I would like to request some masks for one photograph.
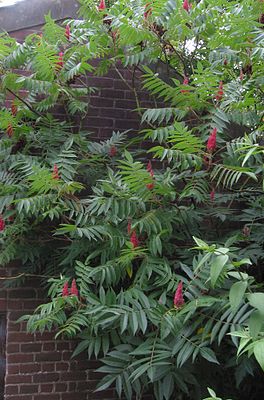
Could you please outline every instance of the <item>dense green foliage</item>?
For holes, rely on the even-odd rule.
[[[43,35],[30,34],[22,45],[6,35],[0,37],[1,98],[0,185],[1,245],[0,264],[5,265],[18,258],[22,262],[20,278],[13,281],[22,284],[28,275],[41,275],[51,298],[49,303],[41,305],[33,316],[26,316],[29,330],[57,329],[57,336],[81,338],[75,354],[86,350],[88,357],[99,357],[104,365],[99,370],[105,374],[98,390],[114,385],[119,396],[141,399],[146,392],[153,391],[156,400],[182,398],[200,399],[206,395],[206,386],[212,387],[222,396],[260,398],[242,383],[251,375],[259,377],[264,366],[263,218],[263,153],[264,30],[261,22],[262,2],[253,0],[216,0],[196,1],[187,12],[179,0],[125,0],[113,1],[107,10],[98,11],[94,0],[81,0],[80,20],[66,21],[68,34],[47,15]],[[116,132],[106,141],[97,144],[81,126],[89,105],[89,97],[96,89],[86,85],[86,72],[104,76],[110,67],[119,68],[121,62],[153,97],[153,109],[142,109],[137,93],[138,83],[129,85],[135,96],[143,130],[132,135]],[[60,121],[53,116],[56,103],[65,109],[66,121]],[[184,305],[174,300],[174,294],[182,281]],[[68,295],[67,283],[71,284],[75,278],[80,295]],[[5,108],[5,100],[11,93],[15,98],[12,109]],[[149,142],[148,152],[140,144],[145,141]],[[101,59],[95,67],[93,59]],[[153,167],[147,163],[152,157]]]

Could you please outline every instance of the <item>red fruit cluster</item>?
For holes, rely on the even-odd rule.
[[[152,180],[156,179],[154,177],[154,170],[153,172],[151,161],[149,161],[147,166],[147,170],[149,173]],[[152,190],[154,187],[154,182],[152,182],[147,184],[146,185],[146,186],[148,190]]]
[[[68,282],[65,282],[65,283],[62,290],[62,295],[63,297],[74,296],[79,296],[78,288],[77,287],[76,281],[74,278],[71,285],[70,292],[69,290],[69,286]]]
[[[183,9],[187,11],[188,12],[189,12],[191,8],[191,4],[187,1],[189,0],[184,0],[183,3]]]
[[[8,137],[12,137],[14,132],[13,131],[13,127],[11,123],[9,123],[6,131],[8,136]]]
[[[207,144],[207,148],[208,152],[213,152],[215,150],[216,146],[216,142],[217,128],[214,128],[211,133],[208,139]]]
[[[117,149],[114,145],[110,147],[109,154],[110,157],[114,157],[117,153]]]
[[[17,107],[14,103],[13,101],[11,107],[11,112],[14,117],[16,116],[17,112]]]
[[[106,8],[105,0],[101,0],[98,7],[98,10],[101,11],[105,10]]]
[[[148,7],[150,6],[150,3],[147,3],[145,6],[144,18],[147,19],[148,19],[148,18],[152,13],[152,7]]]
[[[183,296],[183,285],[181,281],[180,281],[177,287],[174,297],[174,306],[175,308],[179,308],[183,306],[185,302]]]
[[[64,63],[63,58],[64,54],[65,53],[61,52],[59,54],[59,60],[56,64],[58,69],[61,69],[63,67]]]
[[[70,294],[78,297],[79,295],[78,289],[77,286],[76,281],[74,278],[72,282]]]
[[[70,25],[66,25],[65,30],[65,36],[67,40],[70,40],[71,36],[71,30]]]
[[[140,243],[136,233],[137,232],[133,231],[130,237],[130,242],[132,243],[133,247],[134,248],[138,247]]]
[[[59,179],[59,175],[58,166],[55,164],[54,164],[52,176],[53,179],[57,180]]]
[[[219,101],[222,99],[224,93],[223,90],[223,83],[224,82],[220,81],[218,91],[216,96],[216,100]]]
[[[63,285],[62,296],[65,297],[69,296],[69,287],[68,282],[65,282],[64,287]]]
[[[186,76],[184,76],[184,79],[182,84],[187,86],[189,83],[189,78]],[[186,93],[190,91],[186,90],[183,89],[179,91],[182,93]]]
[[[1,214],[0,216],[0,232],[3,231],[4,231],[5,227],[5,222]]]

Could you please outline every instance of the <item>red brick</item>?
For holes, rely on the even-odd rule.
[[[113,107],[114,105],[114,99],[109,99],[97,97],[92,97],[91,100],[91,105],[93,105],[95,107]]]
[[[54,351],[55,349],[55,341],[51,342],[49,342],[43,343],[43,351]]]
[[[10,321],[15,321],[15,322],[23,315],[24,311],[13,311],[9,313],[8,321],[9,320]]]
[[[34,310],[37,306],[38,307],[41,302],[40,300],[31,299],[29,300],[24,300],[23,303],[23,307],[24,311],[27,310],[31,313],[33,309]],[[45,302],[45,300],[42,301]]]
[[[12,374],[10,375],[17,374],[19,373],[19,365],[17,364],[7,364],[7,374]]]
[[[27,373],[40,372],[41,365],[38,363],[34,363],[30,364],[21,364],[20,367],[20,373]]]
[[[8,336],[8,342],[11,343],[31,342],[35,341],[34,340],[34,336],[30,334],[24,333],[16,333],[11,332]]]
[[[62,351],[62,360],[67,361],[69,361],[70,360],[72,356],[72,352],[68,351],[64,351],[63,353]]]
[[[114,85],[114,81],[112,78],[102,77],[91,77],[93,78],[88,78],[88,82],[91,86],[96,87],[108,88],[112,88]]]
[[[47,362],[54,361],[60,361],[62,357],[61,358],[62,354],[59,352],[46,352],[44,353],[37,353],[35,356],[35,360],[38,361],[49,361]]]
[[[56,363],[55,366],[56,371],[67,371],[69,368],[69,363],[63,362],[59,362],[61,363]]]
[[[55,382],[59,380],[59,374],[57,373],[51,372],[53,373],[40,373],[33,375],[33,381],[34,383],[51,382]]]
[[[17,353],[15,354],[8,355],[7,360],[8,363],[22,363],[33,362],[34,356],[33,354],[20,354]]]
[[[64,381],[76,381],[86,379],[86,374],[84,370],[84,372],[80,371],[75,371],[77,372],[61,372],[61,380]]]
[[[22,299],[27,298],[34,299],[36,295],[36,294],[35,290],[31,289],[13,289],[9,291],[8,292],[8,298],[11,299]]]
[[[121,120],[116,120],[115,123],[114,128],[121,130],[132,129],[137,130],[139,129],[139,125],[138,121],[133,120],[129,120],[129,122],[127,119],[123,120],[119,119]]]
[[[2,300],[1,298],[0,303],[0,311],[6,311],[7,307],[7,301],[6,300]]]
[[[42,344],[40,343],[32,343],[28,344],[21,344],[21,352],[29,353],[29,352],[31,353],[40,352],[42,348]]]
[[[22,327],[21,324],[17,323],[15,323],[9,322],[8,325],[8,329],[9,333],[22,331]]]
[[[24,374],[16,375],[12,375],[8,374],[6,377],[6,384],[26,383],[31,383],[32,378],[31,375],[22,375]]]
[[[92,392],[89,397],[89,400],[94,400],[98,399],[105,400],[110,400],[114,399],[115,400],[117,399],[117,395],[114,389],[107,389],[107,390],[100,392]]]
[[[20,393],[23,394],[33,394],[38,393],[38,385],[26,385],[22,384],[24,385],[20,385]]]
[[[121,99],[125,98],[125,92],[123,90],[105,89],[101,89],[100,95],[103,97],[109,98],[120,99]]]
[[[54,332],[45,332],[43,333],[36,333],[35,336],[36,341],[39,341],[43,343],[45,341],[54,340],[54,336],[55,336]]]
[[[32,396],[30,395],[24,395],[18,394],[20,395],[14,395],[16,396],[11,395],[7,395],[5,396],[5,400],[32,400]]]
[[[56,393],[61,392],[65,392],[67,389],[67,385],[68,387],[67,383],[58,382],[60,383],[55,383],[55,391]]]
[[[56,363],[42,363],[42,367],[41,367],[43,372],[51,372],[55,371],[55,369]]]
[[[7,343],[6,352],[9,354],[14,353],[18,353],[20,349],[20,345],[17,343],[8,343],[10,342]]]
[[[76,392],[76,386],[77,388],[76,382],[68,382],[68,391],[71,392]]]
[[[88,394],[80,393],[63,393],[61,396],[61,400],[87,400],[88,398]]]
[[[115,100],[115,107],[120,108],[124,108],[128,110],[133,110],[137,108],[137,105],[135,101],[129,100]]]
[[[5,385],[5,394],[7,395],[18,394],[18,385]]]
[[[58,351],[69,350],[70,348],[70,342],[68,341],[64,341],[66,342],[57,342],[56,344],[56,348]]]
[[[94,127],[92,126],[99,127],[113,127],[114,124],[114,120],[109,118],[95,117],[91,117],[87,119],[88,120],[84,122],[84,126],[85,126]]]
[[[87,381],[77,382],[77,386],[76,384],[77,391],[86,391],[90,389],[91,389],[91,383],[88,379]]]
[[[124,81],[120,79],[116,79],[114,82],[114,89],[124,90],[128,90],[128,86],[127,85]]]
[[[51,383],[52,384],[41,384],[40,387],[40,391],[41,393],[45,392],[49,393],[53,391],[54,387],[55,386]]]
[[[126,116],[127,111],[125,109],[115,108],[116,109],[108,108],[101,108],[100,111],[100,115],[103,117],[121,118],[125,118]],[[89,123],[89,118],[88,121]]]
[[[8,299],[7,304],[7,309],[10,310],[21,310],[23,307],[23,303],[20,301],[16,300],[12,300]]]
[[[47,396],[47,394],[40,394],[34,395],[33,400],[59,400],[61,399],[59,394],[50,394],[50,392]]]

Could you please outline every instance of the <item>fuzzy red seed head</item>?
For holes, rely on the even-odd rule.
[[[148,183],[150,184],[146,184],[146,188],[149,190],[152,190],[154,187],[155,186],[154,183]]]
[[[147,165],[147,170],[149,173],[152,169],[152,164],[150,160],[149,161]]]
[[[65,297],[69,296],[69,289],[68,282],[65,282],[62,290],[62,296]]]
[[[73,279],[71,287],[70,294],[78,297],[79,295],[78,289],[76,284],[76,280],[74,279]]]
[[[207,144],[207,148],[208,152],[213,152],[215,150],[216,146],[216,142],[217,128],[214,128],[211,133],[208,139]]]
[[[184,76],[184,79],[182,84],[186,86],[189,84],[189,78],[186,76]],[[181,89],[180,92],[183,93],[189,93],[189,91],[184,89]]]
[[[224,82],[220,81],[218,91],[216,96],[216,100],[219,101],[222,99],[224,93],[223,88],[223,83]]]
[[[116,156],[117,152],[117,148],[115,146],[111,146],[109,152],[109,156],[112,157]]]
[[[63,59],[64,55],[63,51],[62,53],[61,51],[59,54],[59,60],[56,64],[58,69],[61,69],[63,67],[64,63]]]
[[[9,123],[7,128],[6,132],[8,136],[8,137],[12,137],[14,132],[13,131],[13,127],[11,123]]]
[[[139,241],[137,235],[135,231],[133,231],[130,238],[130,242],[132,243],[134,249],[135,248],[139,246]]]
[[[152,7],[148,7],[150,6],[150,3],[147,3],[145,7],[144,18],[147,19],[148,19],[148,18],[152,13]]]
[[[228,62],[226,58],[224,61],[224,66],[227,66],[228,64]]]
[[[215,197],[215,191],[213,188],[212,191],[210,193],[210,200],[213,201],[214,201]]]
[[[12,115],[15,117],[17,114],[17,107],[14,102],[12,102],[11,109]]]
[[[70,30],[70,26],[68,25],[66,25],[65,30],[65,36],[68,41],[70,40],[71,33]]]
[[[99,4],[98,9],[100,11],[104,11],[106,8],[105,0],[101,0]]]
[[[154,170],[153,172],[151,161],[149,161],[147,166],[147,170],[149,173],[151,178],[154,179],[155,179],[154,176]],[[151,183],[146,184],[146,186],[148,190],[152,190],[154,187],[154,182],[149,182]]]
[[[175,308],[179,308],[183,306],[185,302],[184,303],[183,292],[183,285],[181,281],[180,281],[177,287],[174,297],[174,306]]]
[[[55,164],[54,164],[52,176],[53,179],[57,180],[59,179],[59,175],[58,166]]]
[[[2,215],[0,215],[0,232],[4,231],[5,227],[5,222]]]
[[[153,170],[151,161],[149,161],[147,166],[147,170],[152,178],[154,177],[154,171]]]
[[[189,0],[184,0],[183,3],[183,9],[188,12],[189,12],[191,8],[191,4],[187,1]]]

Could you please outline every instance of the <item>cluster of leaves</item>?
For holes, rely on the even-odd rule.
[[[263,222],[263,144],[264,36],[261,21],[261,1],[210,0],[195,2],[187,11],[181,0],[125,1],[110,1],[102,12],[92,0],[81,0],[80,19],[65,22],[67,30],[47,16],[42,35],[32,34],[21,45],[6,35],[0,36],[1,95],[0,186],[0,265],[6,265],[16,258],[22,263],[19,283],[30,274],[42,275],[52,301],[40,306],[32,316],[25,316],[29,331],[56,329],[59,336],[80,338],[80,343],[73,354],[86,351],[88,357],[100,357],[103,365],[98,371],[105,374],[97,390],[114,385],[119,396],[142,398],[146,392],[152,391],[157,400],[168,400],[178,397],[199,399],[205,396],[207,386],[212,384],[223,397],[229,389],[235,397],[249,374],[257,376],[264,367],[264,302],[262,265],[264,233]],[[82,127],[82,120],[87,117],[89,98],[95,89],[87,84],[86,72],[102,76],[112,67],[119,73],[120,62],[134,77],[139,75],[141,84],[158,104],[150,110],[141,107],[134,78],[127,84],[134,94],[142,120],[142,130],[129,140],[124,133],[116,132],[106,141],[98,143]],[[64,284],[75,278],[80,296],[62,296]],[[179,282],[183,283],[184,304],[179,308],[172,301]],[[216,148],[206,145],[213,129],[217,134]],[[56,119],[56,107],[63,108],[66,121]],[[11,94],[14,98],[12,108],[4,106]],[[138,145],[148,141],[148,150]],[[147,161],[151,156],[154,169]],[[210,398],[217,398],[212,390]]]

